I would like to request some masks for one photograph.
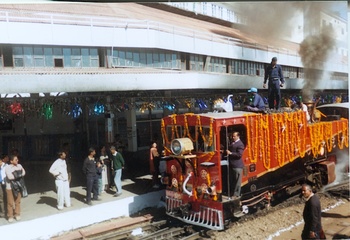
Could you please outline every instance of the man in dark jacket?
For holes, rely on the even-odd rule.
[[[121,195],[122,193],[122,186],[121,182],[122,170],[124,168],[125,162],[121,153],[117,152],[116,147],[112,146],[111,145],[110,149],[112,156],[112,165],[114,172],[115,170],[115,175],[114,179],[115,185],[117,190],[115,195],[113,196],[117,197]]]
[[[265,70],[265,72],[263,88],[266,88],[267,79],[269,81],[268,86],[268,97],[269,107],[270,109],[274,109],[274,108],[278,110],[280,107],[281,102],[281,98],[280,87],[284,87],[283,86],[285,82],[283,75],[282,68],[281,66],[277,64],[277,58],[273,57],[270,66],[269,64]],[[276,105],[275,103],[276,100]]]
[[[87,182],[86,185],[86,202],[88,205],[92,205],[91,201],[91,191],[93,194],[93,198],[92,200],[99,200],[98,197],[98,180],[97,175],[96,162],[94,157],[96,153],[95,149],[93,148],[89,148],[87,157],[84,161],[83,168],[83,173],[85,174]]]
[[[230,174],[230,180],[231,184],[230,186],[231,196],[233,192],[234,199],[240,197],[241,187],[242,175],[242,171],[244,166],[242,158],[243,153],[244,149],[245,148],[243,143],[240,139],[240,135],[239,132],[233,132],[232,136],[233,140],[233,141],[229,147],[228,146],[227,154],[229,157],[229,162],[232,172],[232,174]]]
[[[305,223],[304,228],[301,235],[302,239],[320,239],[321,232],[324,232],[322,231],[321,222],[321,207],[319,199],[312,191],[311,187],[309,185],[305,184],[302,187],[302,193],[306,201],[303,213],[303,218]]]

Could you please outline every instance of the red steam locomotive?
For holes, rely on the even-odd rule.
[[[342,149],[348,148],[348,119],[339,117],[338,119],[330,118],[323,121],[308,123],[304,111],[293,111],[280,113],[262,114],[239,111],[231,112],[171,115],[162,119],[161,127],[165,151],[166,167],[166,175],[163,179],[166,185],[166,210],[167,214],[184,222],[217,230],[224,229],[226,220],[246,214],[252,209],[260,205],[269,206],[271,199],[277,194],[292,194],[300,191],[302,183],[308,182],[318,187],[334,182],[336,176],[335,171],[337,159]],[[244,165],[242,183],[241,197],[237,199],[230,199],[230,181],[228,181],[229,168],[227,158],[224,153],[230,142],[229,136],[235,131],[239,132],[242,140],[245,145],[243,156]]]

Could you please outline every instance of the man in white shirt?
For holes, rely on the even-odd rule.
[[[299,101],[298,100],[297,105],[299,108],[300,109],[306,113],[306,118],[309,123],[310,121],[310,115],[308,111],[308,108],[303,102]]]
[[[61,150],[58,154],[58,158],[51,166],[49,170],[49,171],[55,178],[55,183],[57,191],[57,209],[62,210],[65,204],[66,208],[71,206],[70,195],[70,190],[68,178],[67,165],[65,160],[66,156],[65,152]]]

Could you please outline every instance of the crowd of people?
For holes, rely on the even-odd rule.
[[[116,146],[111,146],[108,152],[105,146],[102,146],[100,150],[100,156],[96,158],[96,152],[95,148],[89,148],[87,156],[84,161],[82,170],[86,178],[86,194],[85,203],[92,206],[92,201],[96,201],[100,200],[99,196],[109,190],[115,190],[114,196],[117,197],[122,194],[122,186],[121,181],[122,173],[125,163],[124,159],[121,153],[117,151]],[[19,162],[17,155],[3,155],[0,159],[0,218],[6,218],[10,223],[21,219],[21,199],[28,195],[24,180],[26,172],[22,165]],[[54,176],[57,196],[57,209],[61,211],[65,207],[69,208],[71,206],[70,187],[71,176],[70,163],[68,160],[68,151],[62,150],[57,153],[57,158],[52,164],[49,169],[49,173]]]

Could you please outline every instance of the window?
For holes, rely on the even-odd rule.
[[[69,48],[63,48],[63,56],[65,67],[72,67],[72,63],[71,59],[72,61],[71,54],[71,49]]]
[[[44,50],[45,66],[48,67],[52,67],[54,66],[53,55],[53,50],[54,49],[45,47]]]
[[[78,68],[82,67],[82,62],[81,49],[79,48],[72,48],[71,51],[71,65],[72,67],[76,67]]]
[[[14,66],[17,67],[24,67],[24,63],[23,48],[21,47],[13,47]]]
[[[133,66],[133,53],[131,51],[127,51],[126,54],[125,66]]]
[[[55,58],[54,61],[54,67],[63,67],[63,59],[61,58]]]
[[[210,137],[209,135],[210,131],[210,128],[205,126],[204,125],[201,129],[198,125],[197,130],[198,136],[198,140],[195,147],[197,152],[211,152],[215,150],[214,147],[215,146],[214,141],[214,135]]]
[[[147,52],[147,65],[148,67],[152,67],[153,66],[152,62],[153,64],[152,53],[148,52]]]
[[[159,53],[159,57],[160,67],[166,67],[167,63],[166,65],[165,58],[165,53]]]
[[[140,52],[140,65],[145,67],[146,65],[147,67],[147,62],[146,53],[144,52]]]
[[[34,66],[37,67],[43,67],[45,66],[44,49],[41,47],[34,47]]]
[[[202,14],[207,14],[207,3],[206,2],[202,2]]]
[[[116,65],[120,66],[125,66],[125,51],[118,51],[118,56],[119,64]]]
[[[3,61],[4,67],[12,67],[14,66],[13,51],[12,47],[10,46],[4,46],[2,47],[2,51]]]

